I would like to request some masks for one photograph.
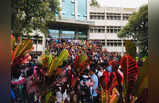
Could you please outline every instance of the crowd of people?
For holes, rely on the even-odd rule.
[[[102,87],[107,93],[111,95],[114,88],[116,88],[118,92],[117,93],[118,98],[119,96],[118,103],[123,103],[122,95],[124,82],[124,74],[121,68],[120,62],[121,56],[119,55],[120,54],[107,52],[106,50],[103,50],[101,46],[96,43],[91,41],[67,40],[56,40],[56,39],[50,41],[48,48],[49,51],[52,55],[57,56],[61,53],[61,51],[65,49],[68,50],[69,55],[68,60],[64,61],[62,65],[58,67],[58,70],[61,70],[60,74],[53,79],[51,79],[51,86],[53,92],[55,92],[51,94],[55,97],[55,103],[100,103],[100,91]],[[35,86],[34,88],[33,84],[35,78],[42,79],[40,80],[45,80],[48,78],[42,78],[43,73],[45,73],[45,71],[40,63],[38,58],[31,56],[29,62],[22,65],[17,66],[16,69],[12,69],[11,80],[11,92],[12,102],[17,103],[46,103],[41,100],[42,96],[40,95],[41,91]],[[77,67],[78,68],[76,64],[78,59],[81,54],[86,54],[84,55],[88,58],[85,62],[85,66],[80,65],[82,66],[81,67],[78,71]],[[75,83],[75,79],[76,77],[76,81]]]

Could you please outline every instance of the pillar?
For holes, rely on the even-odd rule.
[[[62,29],[60,27],[59,29],[59,39],[61,39],[62,33]]]
[[[124,45],[124,40],[122,38],[121,42],[122,40],[122,51],[121,56],[124,56],[124,48],[125,50]]]
[[[88,29],[86,33],[87,33],[87,37],[86,40],[89,40],[90,38],[90,29]]]
[[[107,33],[105,33],[105,49],[107,46]]]
[[[75,39],[78,39],[78,31],[76,29],[75,34]]]
[[[43,47],[42,45],[43,49],[42,54],[45,54],[46,44],[46,38],[44,34],[42,37],[42,43]]]

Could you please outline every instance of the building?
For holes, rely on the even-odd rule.
[[[88,38],[88,34],[89,26],[94,24],[91,22],[87,21],[88,9],[88,4],[89,6],[88,0],[59,0],[61,9],[60,16],[61,14],[61,19],[57,18],[55,22],[51,21],[48,22],[48,26],[49,30],[48,29],[49,38],[45,38],[44,34],[39,31],[34,31],[34,32],[30,34],[34,44],[34,53],[38,54],[45,53],[46,46],[48,42],[48,39],[54,39],[52,38],[61,39],[59,38],[68,39],[80,39],[85,40]],[[24,40],[26,37],[27,36],[24,36]],[[36,36],[38,35],[39,37]],[[37,39],[38,37],[38,41]]]
[[[61,39],[59,38],[70,39],[80,39],[84,40],[89,39],[87,40],[101,41],[103,45],[103,47],[106,47],[108,51],[121,53],[125,52],[124,44],[124,40],[129,39],[131,38],[126,38],[122,39],[118,38],[117,34],[124,25],[128,23],[128,19],[132,12],[136,11],[136,9],[134,8],[127,8],[107,7],[91,7],[89,6],[90,2],[90,0],[59,0],[61,9],[60,16],[61,14],[61,19],[57,18],[55,22],[51,21],[47,23],[49,28],[48,32],[49,34],[49,38],[54,38]],[[46,43],[47,45],[47,41],[43,34],[39,32],[35,32],[33,36],[35,52],[42,52],[42,50],[44,54],[45,48]],[[35,34],[39,33],[41,39],[36,40],[35,38],[36,38]]]
[[[43,33],[37,30],[38,31],[32,31],[34,32],[29,34],[29,38],[32,39],[33,44],[34,48],[33,52],[31,53],[33,54],[42,55],[40,54],[45,53],[45,48],[46,50],[45,46],[46,47],[45,45],[47,44],[47,39]],[[28,35],[24,34],[23,36],[23,40],[28,39]]]
[[[128,23],[128,19],[131,14],[137,10],[134,8],[129,8],[111,7],[89,7],[88,14],[88,21],[94,21],[95,24],[89,28],[89,34],[88,39],[91,40],[97,41],[101,41],[103,45],[103,47],[107,49],[107,51],[113,52],[117,52],[123,55],[123,54],[125,51],[124,44],[124,40],[130,39],[132,38],[122,38],[122,39],[117,36],[117,34],[123,26],[124,26]]]
[[[89,26],[93,24],[92,22],[87,21],[88,7],[88,0],[58,0],[60,1],[60,5],[61,9],[62,9],[60,13],[61,17],[61,19],[56,18],[58,19],[54,22],[49,22],[49,35],[51,38],[55,38],[60,39],[58,38],[71,39],[87,39],[88,37],[87,38],[89,27]]]

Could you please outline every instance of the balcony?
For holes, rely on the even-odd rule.
[[[94,23],[96,22],[92,21],[88,21],[86,20],[84,21],[72,19],[63,19],[65,18],[59,19],[57,17],[56,21],[50,21],[48,22],[48,26],[50,29],[54,29],[58,30],[60,28],[63,30],[69,30],[76,31],[74,30],[84,31],[89,29],[89,26],[94,26]]]
[[[94,25],[95,22],[94,21],[90,21],[84,20],[84,21],[72,19],[66,19],[64,18],[60,19],[56,18],[56,22],[60,22],[69,23],[81,24],[88,25]]]

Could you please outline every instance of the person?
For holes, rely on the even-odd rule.
[[[100,65],[98,72],[98,78],[100,78],[103,74],[104,70]]]
[[[12,103],[16,103],[15,102],[16,97],[14,92],[12,89],[13,88],[10,88],[10,92],[11,98]]]
[[[90,99],[92,99],[92,103],[98,103],[98,96],[97,92],[98,86],[98,78],[96,74],[95,73],[95,69],[93,68],[91,68],[89,74],[90,72],[92,84],[90,88],[90,90],[92,98]]]
[[[114,68],[117,79],[118,84],[117,87],[118,92],[119,90],[120,95],[118,101],[119,103],[123,103],[124,102],[123,99],[123,93],[122,93],[124,86],[123,88],[124,84],[124,73],[120,70],[121,68],[121,66],[117,64],[115,64]]]
[[[91,97],[89,88],[90,84],[90,79],[88,74],[88,70],[85,70],[83,74],[81,75],[80,80],[80,97],[81,103],[90,103],[90,95]]]

